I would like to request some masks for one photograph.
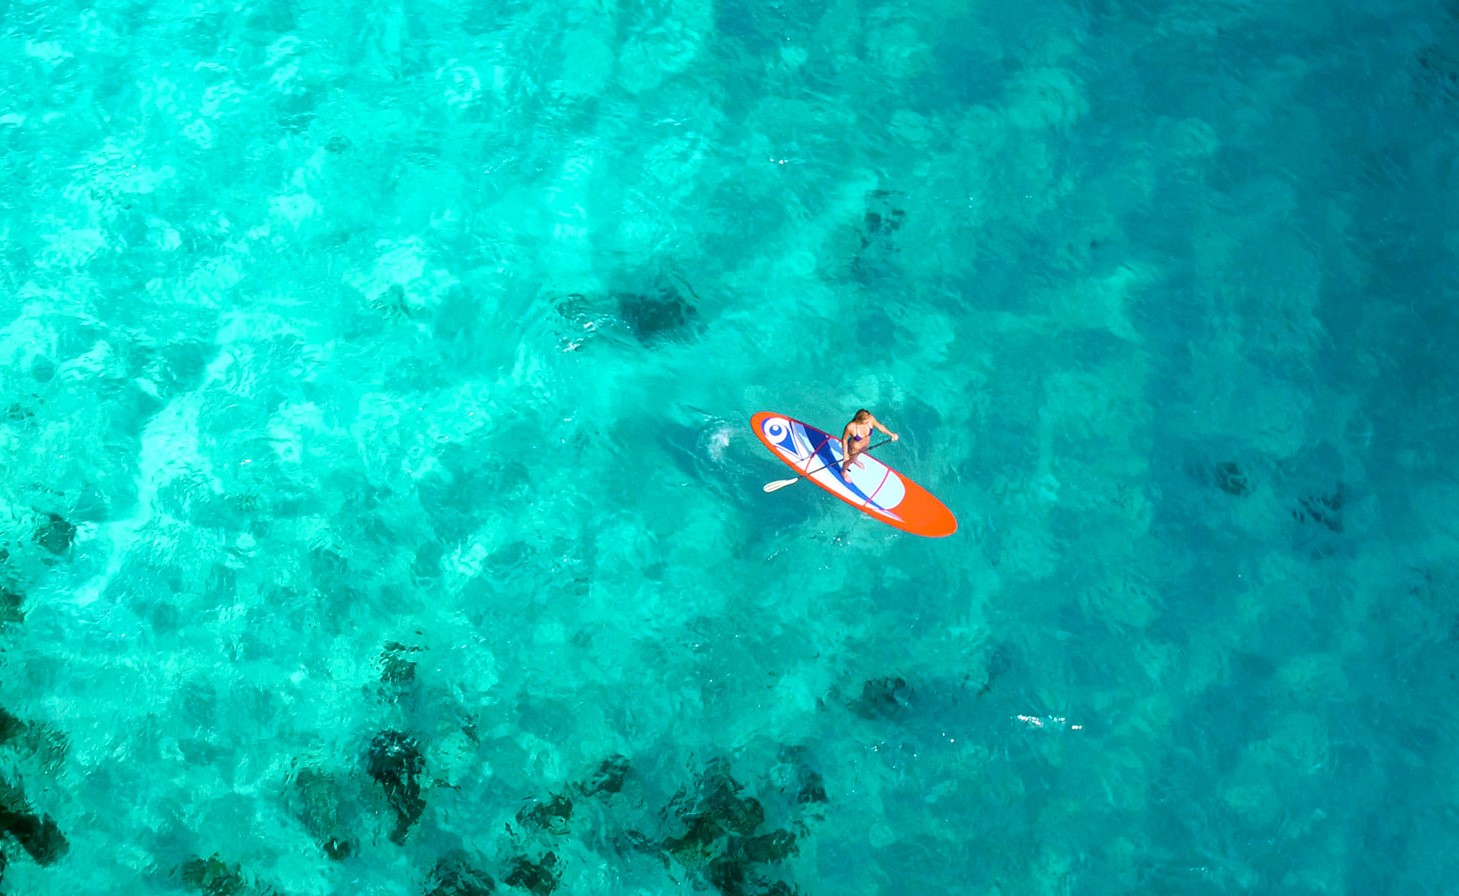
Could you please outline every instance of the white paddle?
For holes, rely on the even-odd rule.
[[[794,478],[769,482],[763,486],[763,492],[770,493],[785,488],[816,472],[822,471],[833,464],[824,464]],[[865,452],[893,441],[889,439],[885,439],[866,447]]]

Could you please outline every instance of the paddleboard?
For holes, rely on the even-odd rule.
[[[911,479],[883,463],[869,452],[858,454],[859,466],[854,465],[844,476],[840,468],[843,454],[840,438],[785,415],[762,411],[753,415],[751,425],[756,435],[775,456],[820,487],[872,517],[897,528],[914,534],[932,537],[948,536],[957,530],[957,522],[951,511],[935,497]]]

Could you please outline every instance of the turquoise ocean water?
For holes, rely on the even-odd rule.
[[[1455,348],[1459,343],[1459,7],[1446,1],[969,3],[934,0],[202,3],[0,1],[0,890],[16,894],[739,894],[1450,893],[1459,874],[1459,547]],[[921,540],[878,524],[805,483],[767,496],[760,485],[787,474],[746,427],[766,408],[833,429],[864,405],[903,435],[881,455],[944,499],[962,523],[951,539]]]

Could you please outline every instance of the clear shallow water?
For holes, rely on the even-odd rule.
[[[1459,21],[1443,4],[909,5],[761,4],[156,7],[0,4],[0,477],[0,708],[6,892],[468,893],[468,882],[555,892],[808,892],[1437,892],[1455,875],[1455,606],[1454,207]],[[864,404],[905,436],[887,455],[959,513],[958,535],[928,543],[877,525],[808,486],[761,493],[782,471],[744,426],[753,410],[778,409],[830,427]]]

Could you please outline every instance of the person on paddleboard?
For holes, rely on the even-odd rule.
[[[841,438],[843,450],[843,461],[841,469],[844,478],[853,463],[858,467],[862,465],[857,456],[869,446],[870,433],[875,429],[889,436],[892,441],[899,441],[899,435],[889,430],[867,409],[860,409],[846,425]]]

